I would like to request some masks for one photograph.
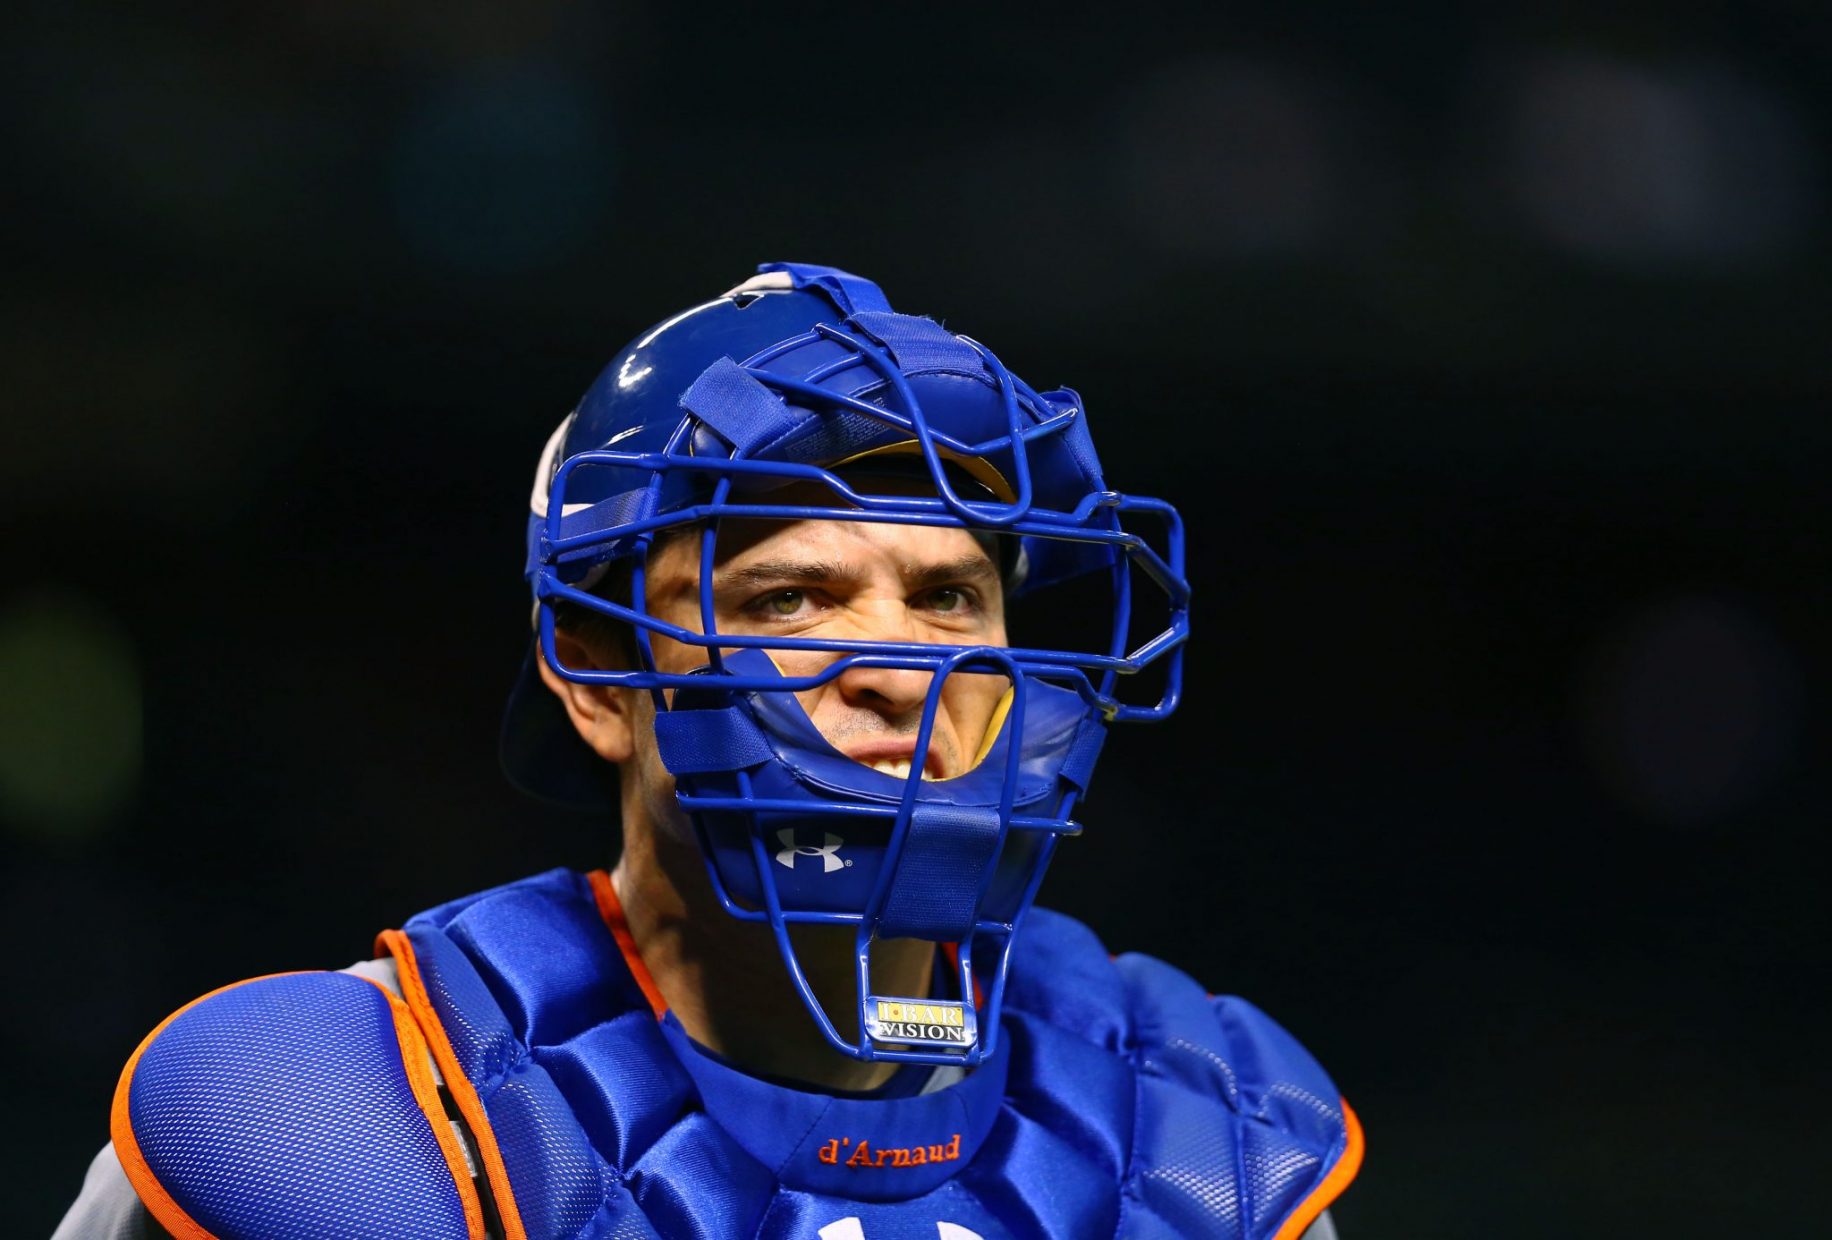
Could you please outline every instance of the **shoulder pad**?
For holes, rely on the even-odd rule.
[[[1128,953],[1113,962],[1128,989],[1135,1051],[1142,1070],[1195,1092],[1225,1097],[1231,1109],[1248,1118],[1268,1122],[1316,1146],[1326,1147],[1344,1126],[1340,1094],[1315,1058],[1288,1032],[1254,1005],[1236,996],[1210,996],[1189,976],[1156,958]]]
[[[1005,1000],[1006,1010],[1028,1014],[1111,1051],[1121,1052],[1129,1041],[1128,995],[1105,947],[1089,926],[1056,911],[1034,906],[1026,915],[1012,948],[1014,962],[1009,975]]]
[[[482,1213],[459,1138],[447,1120],[420,1031],[405,1004],[373,981],[344,973],[310,972],[262,977],[217,990],[182,1008],[153,1031],[130,1058],[116,1091],[112,1119],[113,1140],[129,1179],[148,1210],[177,1240],[297,1240],[327,1236],[427,1240],[482,1236]]]
[[[1186,1168],[1211,1165],[1225,1152],[1244,1178],[1234,1205],[1246,1234],[1296,1238],[1352,1180],[1362,1159],[1363,1139],[1357,1119],[1320,1065],[1295,1038],[1254,1005],[1234,996],[1211,996],[1199,983],[1169,964],[1137,953],[1111,957],[1088,927],[1060,914],[1033,908],[1020,934],[1023,953],[1007,987],[1007,1009],[1030,1023],[1026,1054],[1046,1080],[1013,1087],[1031,1110],[1061,1116],[1059,1078],[1099,1079],[1094,1066],[1063,1052],[1061,1042],[1090,1043],[1129,1065],[1137,1087],[1119,1092],[1107,1134],[1083,1112],[1073,1122],[1113,1147],[1113,1159],[1127,1146],[1119,1134],[1131,1129],[1131,1161]],[[1135,1185],[1139,1207],[1158,1217],[1171,1234],[1214,1234],[1223,1226],[1197,1178],[1147,1174]],[[1047,1046],[1038,1022],[1056,1031]]]

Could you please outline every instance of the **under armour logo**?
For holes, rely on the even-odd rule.
[[[817,1234],[821,1240],[866,1240],[861,1221],[857,1216],[851,1216],[820,1228]],[[980,1234],[968,1228],[949,1222],[936,1222],[939,1240],[985,1240]]]
[[[777,862],[790,869],[795,869],[797,856],[820,857],[823,873],[830,873],[853,864],[850,859],[842,859],[837,855],[844,842],[842,838],[830,833],[823,833],[823,843],[818,846],[797,843],[793,829],[785,828],[777,832],[777,839],[783,846],[775,855]]]

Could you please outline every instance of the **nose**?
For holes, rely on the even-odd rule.
[[[834,686],[847,706],[873,711],[891,722],[907,726],[918,719],[932,682],[932,673],[925,671],[854,665],[837,677]],[[920,639],[905,607],[893,605],[888,607],[855,608],[853,618],[856,636],[870,642],[914,642]]]
[[[919,717],[932,682],[932,673],[925,671],[853,665],[837,677],[834,684],[846,705],[872,711],[895,723],[911,723]]]

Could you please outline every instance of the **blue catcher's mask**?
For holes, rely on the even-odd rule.
[[[974,1065],[994,1048],[1012,934],[1034,897],[1059,837],[1080,832],[1073,816],[1110,722],[1162,720],[1178,701],[1188,601],[1181,522],[1171,505],[1110,490],[1102,477],[1079,398],[1069,390],[1036,393],[982,346],[928,319],[894,313],[875,284],[829,267],[768,263],[731,293],[662,322],[617,355],[549,442],[534,483],[526,571],[536,602],[539,654],[567,680],[648,690],[656,706],[655,739],[728,913],[770,925],[795,984],[827,1042],[858,1059]],[[720,631],[713,587],[721,522],[856,522],[965,528],[983,545],[999,542],[1010,596],[1097,584],[1109,600],[1086,650]],[[856,668],[915,672],[928,677],[909,775],[889,774],[849,758],[820,733],[799,698]],[[540,796],[600,808],[613,804],[606,765],[582,742],[538,677],[532,651],[504,728],[503,762],[517,785]],[[971,765],[942,779],[922,778],[946,688],[953,677],[997,677],[1008,686]],[[850,924],[857,934],[857,1011],[837,1024],[815,998],[787,934],[791,923]],[[900,936],[952,945],[959,1000],[875,994],[870,979],[870,942]],[[621,670],[566,667],[555,648],[555,606],[570,603],[629,625],[639,667]],[[666,530],[698,539],[699,623],[682,625],[653,614],[646,591],[651,547]],[[691,671],[661,671],[653,653],[658,635],[705,652]],[[1116,685],[1155,662],[1153,703],[1123,703]],[[629,576],[628,604],[592,589],[614,565]],[[901,467],[899,485],[873,485]]]

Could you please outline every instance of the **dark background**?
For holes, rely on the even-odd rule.
[[[1117,736],[1044,899],[1271,1010],[1326,1062],[1368,1126],[1367,1169],[1336,1211],[1346,1237],[1744,1236],[1824,1227],[1827,904],[1817,839],[1829,813],[1826,538],[1831,12],[1824,5],[1124,6],[1095,17],[1009,5],[192,5],[155,17],[124,4],[37,2],[6,38],[0,476],[0,835],[9,1234],[48,1233],[101,1142],[117,1069],[147,1029],[189,997],[243,976],[366,958],[372,933],[435,901],[552,865],[608,862],[607,831],[521,802],[496,772],[494,728],[526,636],[521,513],[544,436],[626,337],[778,257],[838,264],[878,278],[899,308],[944,315],[1037,384],[1081,389],[1112,480],[1179,501],[1190,522],[1198,609],[1186,707],[1170,724]]]

